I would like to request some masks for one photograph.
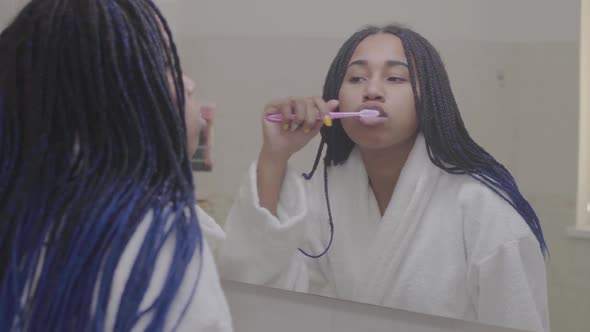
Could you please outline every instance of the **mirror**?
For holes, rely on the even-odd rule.
[[[331,61],[346,38],[365,24],[395,21],[409,25],[432,42],[443,58],[462,117],[472,137],[510,171],[540,219],[551,256],[547,266],[547,281],[551,328],[556,331],[577,331],[589,323],[586,308],[590,307],[590,288],[587,282],[590,272],[587,257],[590,253],[590,242],[568,236],[565,229],[576,224],[577,175],[578,163],[580,2],[524,1],[516,5],[512,2],[455,1],[440,3],[432,1],[404,2],[399,1],[345,2],[283,2],[263,1],[228,4],[210,1],[170,1],[162,4],[174,27],[185,69],[198,79],[201,95],[218,103],[213,153],[216,168],[210,173],[198,173],[197,196],[207,201],[208,212],[223,226],[239,186],[244,183],[246,172],[259,153],[262,141],[260,115],[265,102],[279,97],[319,95]],[[320,142],[317,136],[290,160],[298,172],[308,172],[311,168]],[[223,278],[249,282],[231,273],[231,267]],[[347,298],[351,301],[368,302],[366,298]],[[343,241],[336,236],[333,250]],[[369,269],[360,273],[367,276],[376,272]],[[273,286],[273,280],[259,283]],[[334,220],[336,230],[342,221]],[[328,234],[324,233],[324,245],[328,240]],[[320,167],[316,177],[322,176]]]

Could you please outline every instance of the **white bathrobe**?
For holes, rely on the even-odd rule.
[[[225,226],[226,240],[215,245],[221,274],[224,278],[425,313],[535,331],[549,331],[545,263],[537,240],[521,216],[508,204],[489,189],[469,176],[448,174],[435,166],[428,158],[424,139],[420,134],[403,169],[391,200],[383,216],[381,215],[359,152],[355,148],[346,164],[329,168],[329,194],[335,228],[333,245],[326,255],[318,259],[309,258],[299,252],[298,247],[313,255],[323,252],[329,240],[329,226],[321,166],[312,181],[302,179],[301,171],[288,168],[280,196],[277,218],[259,205],[255,163],[250,169],[247,179],[239,191]]]
[[[191,262],[188,266],[183,280],[171,305],[165,324],[164,331],[171,331],[179,321],[176,331],[215,332],[233,332],[232,321],[213,257],[208,243],[204,235],[203,242],[202,258],[196,250]],[[150,222],[149,216],[140,225],[127,246],[118,264],[115,274],[106,319],[106,331],[112,331],[122,294],[136,256],[142,244]],[[145,309],[154,301],[161,290],[167,274],[174,250],[174,237],[170,237],[164,245],[156,261],[156,266],[149,286],[139,310]],[[197,213],[202,230],[218,243],[219,239],[213,236],[220,236],[219,228],[213,219],[197,206]],[[147,321],[144,316],[137,324],[133,331],[144,331]],[[198,280],[197,286],[191,301],[195,284]],[[183,317],[179,319],[186,307],[186,311]]]

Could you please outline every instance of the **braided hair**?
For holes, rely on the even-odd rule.
[[[444,65],[438,52],[424,37],[408,28],[393,24],[382,27],[368,26],[354,33],[342,46],[332,63],[326,76],[323,93],[323,100],[338,99],[340,88],[344,79],[349,62],[356,48],[366,37],[380,33],[390,33],[400,38],[407,58],[418,121],[418,129],[424,136],[429,157],[434,165],[451,174],[467,174],[487,187],[507,202],[521,215],[536,237],[543,255],[547,254],[547,247],[538,218],[530,204],[523,196],[510,172],[471,138],[462,120]],[[324,126],[321,130],[321,142],[311,172],[303,175],[307,180],[311,179],[319,163],[324,145],[327,146],[324,162],[324,189],[329,215],[331,234],[330,245],[333,237],[333,223],[331,215],[327,182],[327,167],[343,164],[347,160],[355,144],[346,133],[340,120],[335,120],[332,127]]]
[[[113,284],[114,273],[124,250],[142,221],[149,221],[146,234],[125,286],[115,319],[114,331],[128,331],[143,317],[149,317],[146,331],[162,330],[166,317],[193,255],[201,255],[202,237],[196,214],[192,175],[187,151],[182,74],[179,60],[169,27],[156,6],[149,0],[32,0],[0,35],[0,330],[102,331]],[[147,309],[140,308],[154,271],[154,263],[166,240],[174,237],[173,253],[161,291]]]

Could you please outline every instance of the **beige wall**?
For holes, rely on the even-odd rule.
[[[575,206],[578,175],[579,35],[579,1],[529,0],[512,1],[434,0],[395,1],[302,0],[296,1],[261,0],[242,1],[201,0],[155,0],[160,3],[173,27],[185,70],[197,80],[202,98],[215,101],[219,107],[214,136],[214,173],[198,173],[197,183],[200,196],[211,198],[215,216],[222,220],[238,183],[257,153],[260,142],[259,117],[263,104],[269,99],[289,95],[320,94],[327,67],[344,38],[364,24],[398,21],[414,27],[438,47],[448,68],[452,84],[467,126],[473,136],[511,170],[540,216],[552,255],[549,266],[549,292],[552,330],[560,332],[584,331],[590,324],[590,240],[568,238],[565,233],[566,227],[575,225]],[[297,164],[306,170],[311,166],[317,144],[312,144],[297,156]],[[0,24],[5,24],[17,0],[0,2]]]
[[[578,204],[577,209],[577,217],[578,227],[587,227],[590,232],[590,219],[588,215],[590,208],[590,172],[587,171],[590,167],[590,0],[582,0],[581,13],[582,13],[580,43],[580,90],[585,92],[580,94],[579,139],[579,144],[578,195],[577,200]]]

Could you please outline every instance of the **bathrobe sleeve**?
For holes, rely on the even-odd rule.
[[[324,288],[327,283],[317,261],[303,255],[298,248],[304,248],[306,241],[307,223],[314,217],[311,211],[309,193],[301,176],[289,166],[281,189],[277,212],[278,218],[273,215],[266,209],[260,206],[257,189],[256,166],[254,162],[249,169],[245,180],[238,192],[225,224],[226,239],[217,256],[221,276],[228,279],[297,291],[306,292]]]
[[[545,265],[539,254],[540,250],[535,238],[525,238],[520,240],[504,244],[488,257],[477,263],[475,267],[477,278],[473,280],[478,284],[477,304],[478,320],[482,322],[537,332],[548,332],[549,328],[545,273]]]
[[[537,332],[549,332],[549,321],[547,297],[546,264],[538,241],[524,220],[513,207],[487,188],[481,187],[466,194],[469,198],[465,207],[465,235],[468,263],[468,279],[471,297],[476,309],[478,321],[485,323]]]

